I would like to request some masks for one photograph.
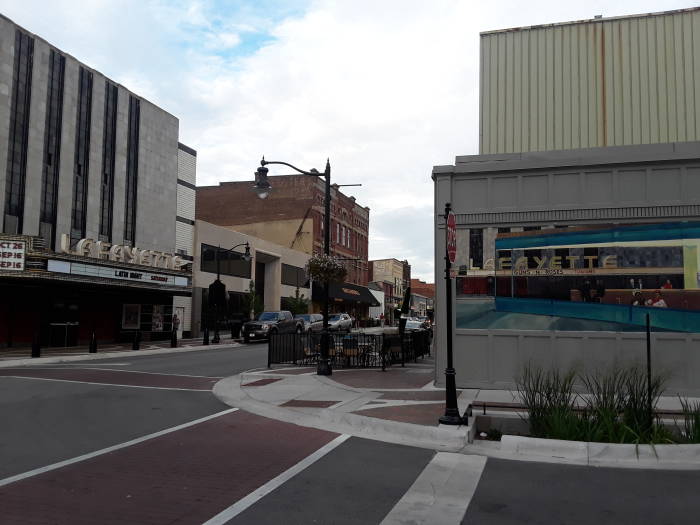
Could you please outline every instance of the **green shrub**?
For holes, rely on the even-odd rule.
[[[517,381],[521,400],[528,410],[531,435],[543,438],[616,443],[671,443],[674,435],[657,420],[649,418],[649,396],[646,373],[637,367],[622,369],[615,367],[606,373],[577,375],[573,370],[564,374],[554,369],[545,371],[528,363]],[[654,409],[663,391],[664,380],[660,375],[652,376],[651,393],[651,408]],[[694,427],[686,416],[686,434],[697,436],[700,425],[700,402],[696,408],[697,420]],[[573,391],[573,386],[577,376],[590,394],[581,397]],[[583,401],[581,409],[576,406],[577,398]]]
[[[574,371],[564,374],[555,369],[545,371],[528,363],[525,367],[521,376],[517,381],[522,403],[526,406],[529,416],[530,431],[534,437],[553,437],[553,431],[558,435],[574,423],[568,415],[574,413],[575,394],[573,390],[573,386],[575,375]],[[555,437],[559,439],[567,439],[569,438]]]
[[[690,401],[678,397],[681,403],[684,419],[684,426],[680,431],[683,441],[687,443],[700,443],[700,401]]]

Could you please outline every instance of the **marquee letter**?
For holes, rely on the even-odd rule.
[[[594,268],[593,261],[598,259],[598,257],[596,256],[584,256],[584,259],[588,261],[588,268]]]
[[[604,268],[616,268],[618,267],[617,262],[617,255],[608,255],[604,257],[603,256],[602,263]]]

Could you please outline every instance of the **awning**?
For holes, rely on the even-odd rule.
[[[368,288],[364,286],[348,283],[330,283],[329,296],[331,300],[338,300],[349,303],[354,303],[365,304],[369,306],[379,306],[380,304]],[[312,300],[319,302],[323,301],[323,286],[315,282],[313,283]]]

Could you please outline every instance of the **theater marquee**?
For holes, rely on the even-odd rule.
[[[23,271],[24,269],[25,254],[26,246],[24,241],[11,241],[0,241],[0,270]]]

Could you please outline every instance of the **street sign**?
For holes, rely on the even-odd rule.
[[[451,264],[455,262],[457,248],[456,237],[456,219],[454,214],[450,211],[447,216],[446,229],[447,252],[449,260]]]

